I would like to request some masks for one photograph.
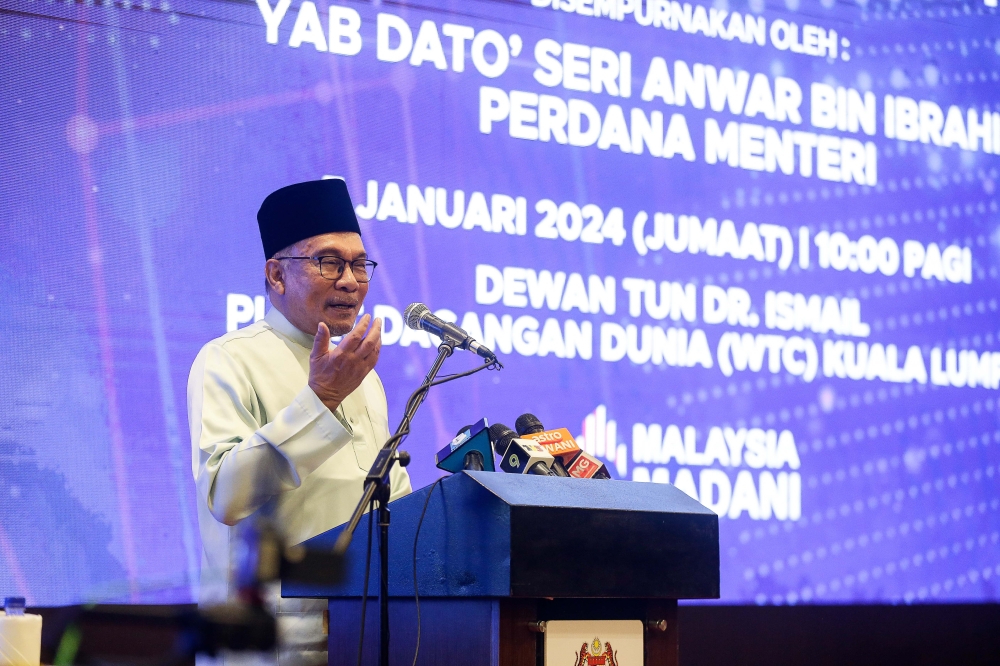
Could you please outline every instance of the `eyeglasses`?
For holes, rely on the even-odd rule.
[[[351,265],[351,271],[356,281],[360,283],[366,283],[370,281],[378,262],[368,260],[361,260],[353,262],[348,262],[340,257],[332,256],[318,256],[314,257],[300,256],[290,256],[288,257],[274,257],[278,260],[291,259],[318,261],[321,276],[328,280],[335,281],[339,280],[343,275],[347,265]]]

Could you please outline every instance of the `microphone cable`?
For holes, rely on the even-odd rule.
[[[409,408],[415,400],[423,398],[430,388],[436,386],[477,373],[483,370],[492,369],[500,370],[503,366],[497,361],[485,361],[483,364],[466,371],[448,375],[443,375],[439,378],[429,383],[422,383],[410,396],[407,401],[407,407],[403,412],[410,412]],[[399,431],[388,439],[382,448],[387,448],[401,442],[410,432],[410,422],[407,420],[401,424]]]

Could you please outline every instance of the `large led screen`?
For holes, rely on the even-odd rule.
[[[483,417],[510,425],[528,411],[550,428],[566,427],[621,480],[673,484],[720,514],[722,602],[758,604],[997,601],[1000,573],[1000,403],[1000,212],[1000,26],[995,1],[757,0],[462,0],[388,1],[8,0],[0,10],[0,276],[0,595],[24,594],[33,605],[92,601],[187,602],[196,598],[200,554],[185,403],[188,370],[201,344],[261,318],[267,309],[255,212],[266,194],[291,182],[341,176],[349,184],[370,256],[379,263],[365,308],[386,321],[380,364],[393,426],[436,352],[431,337],[403,327],[402,310],[419,300],[497,351],[506,367],[434,389],[406,442],[415,488],[438,478],[432,455],[462,426]],[[458,353],[444,372],[471,369],[477,359]]]

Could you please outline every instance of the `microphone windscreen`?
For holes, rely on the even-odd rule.
[[[417,302],[409,304],[404,311],[403,316],[407,326],[412,329],[416,330],[420,330],[420,322],[423,315],[430,310],[425,306],[427,305]]]
[[[530,413],[525,413],[518,417],[515,423],[516,432],[520,436],[527,434],[532,434],[543,431],[544,427],[538,418],[534,415]]]
[[[464,432],[467,431],[471,431],[473,427],[473,425],[469,424],[471,425],[466,425],[462,427],[456,432],[456,436],[460,435]]]
[[[508,427],[502,424],[497,423],[489,426],[489,435],[495,451],[498,455],[503,455],[512,440],[516,438],[517,434]]]

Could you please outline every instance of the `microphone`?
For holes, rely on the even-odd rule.
[[[525,439],[530,439],[546,449],[554,458],[552,469],[558,477],[569,477],[566,467],[581,450],[567,430],[546,431],[538,418],[532,414],[526,413],[518,417],[515,423],[518,435]]]
[[[550,468],[555,459],[541,446],[529,440],[518,439],[515,432],[501,424],[495,424],[489,427],[490,438],[493,440],[495,449],[498,453],[502,450],[500,466],[501,470],[507,473],[544,475],[549,476],[554,475]]]
[[[581,451],[567,468],[567,472],[571,477],[580,478],[611,479],[610,473],[605,465],[598,459],[585,451]]]
[[[487,426],[487,420],[484,418],[473,425],[463,427],[455,438],[435,455],[435,461],[438,468],[455,474],[463,470],[478,471],[495,471],[495,462],[490,437],[490,432]]]
[[[497,361],[496,356],[491,350],[474,339],[466,332],[455,324],[447,322],[435,315],[423,303],[412,303],[404,310],[403,317],[408,327],[415,330],[424,330],[461,349],[468,350],[489,361]]]
[[[506,452],[507,447],[514,438],[516,438],[516,433],[502,424],[495,424],[489,427],[489,434],[496,455],[502,457]]]
[[[567,429],[545,430],[537,417],[527,412],[517,419],[516,426],[522,437],[536,441],[555,457],[556,461],[554,468],[559,473],[559,467],[563,468],[564,475],[577,478],[587,478],[610,479],[611,475],[604,463],[581,449]]]

